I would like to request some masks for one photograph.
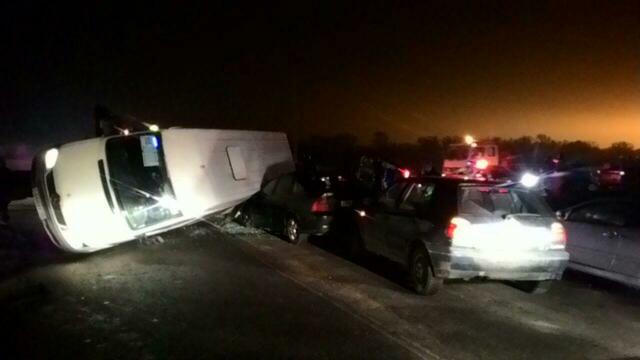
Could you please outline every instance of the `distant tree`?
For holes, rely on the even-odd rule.
[[[622,141],[620,142],[616,142],[611,145],[606,151],[608,153],[608,157],[612,160],[619,160],[630,159],[634,157],[634,146],[627,142]]]
[[[463,140],[461,136],[444,136],[441,141],[442,148],[445,149],[451,145],[454,144],[458,144],[463,143]]]
[[[569,142],[564,142],[560,147],[560,153],[564,158],[565,162],[570,165],[578,166],[592,164],[597,164],[600,158],[600,150],[595,143],[583,141],[573,141]]]

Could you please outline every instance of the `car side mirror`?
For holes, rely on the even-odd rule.
[[[556,218],[559,220],[566,220],[566,216],[567,216],[566,212],[561,210],[559,210],[555,212]]]

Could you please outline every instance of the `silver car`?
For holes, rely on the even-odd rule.
[[[485,183],[472,183],[462,180],[439,178],[424,178],[403,180],[390,188],[381,198],[366,205],[359,212],[358,221],[361,236],[354,247],[381,255],[401,264],[408,270],[414,290],[421,294],[433,294],[441,287],[444,279],[468,279],[478,277],[522,282],[522,286],[532,292],[543,292],[547,290],[552,280],[560,278],[567,264],[569,256],[565,249],[565,234],[563,226],[556,220],[553,213],[539,194],[519,186],[503,187]]]
[[[613,199],[601,199],[583,203],[557,213],[563,221],[568,231],[568,237],[567,250],[570,254],[570,268],[640,288],[640,204],[629,200]]]

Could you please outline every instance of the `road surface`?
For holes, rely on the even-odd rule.
[[[640,295],[630,289],[570,273],[546,295],[531,295],[499,282],[447,282],[442,292],[432,297],[416,296],[403,286],[403,275],[393,265],[375,257],[357,265],[335,254],[326,240],[295,247],[271,235],[232,224],[221,226],[203,223],[166,234],[162,243],[132,243],[87,256],[62,256],[43,245],[7,243],[3,249],[10,271],[5,271],[0,286],[1,322],[5,331],[0,349],[11,358],[129,358],[133,359],[196,358],[234,358],[493,359],[631,359],[640,357]],[[14,222],[28,224],[18,216]]]

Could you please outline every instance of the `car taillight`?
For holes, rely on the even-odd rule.
[[[566,244],[567,238],[566,232],[564,226],[557,222],[556,222],[551,225],[551,234],[552,238],[551,249],[564,249]]]
[[[453,217],[447,226],[445,230],[445,236],[453,241],[454,238],[459,234],[460,230],[461,230],[467,227],[470,223],[469,221],[462,218],[457,217]]]
[[[411,175],[411,171],[408,169],[400,169],[400,171],[402,175],[403,178],[409,178]]]
[[[332,211],[333,205],[332,198],[332,194],[328,193],[325,193],[320,197],[313,202],[311,208],[311,212],[314,213],[324,213]]]

